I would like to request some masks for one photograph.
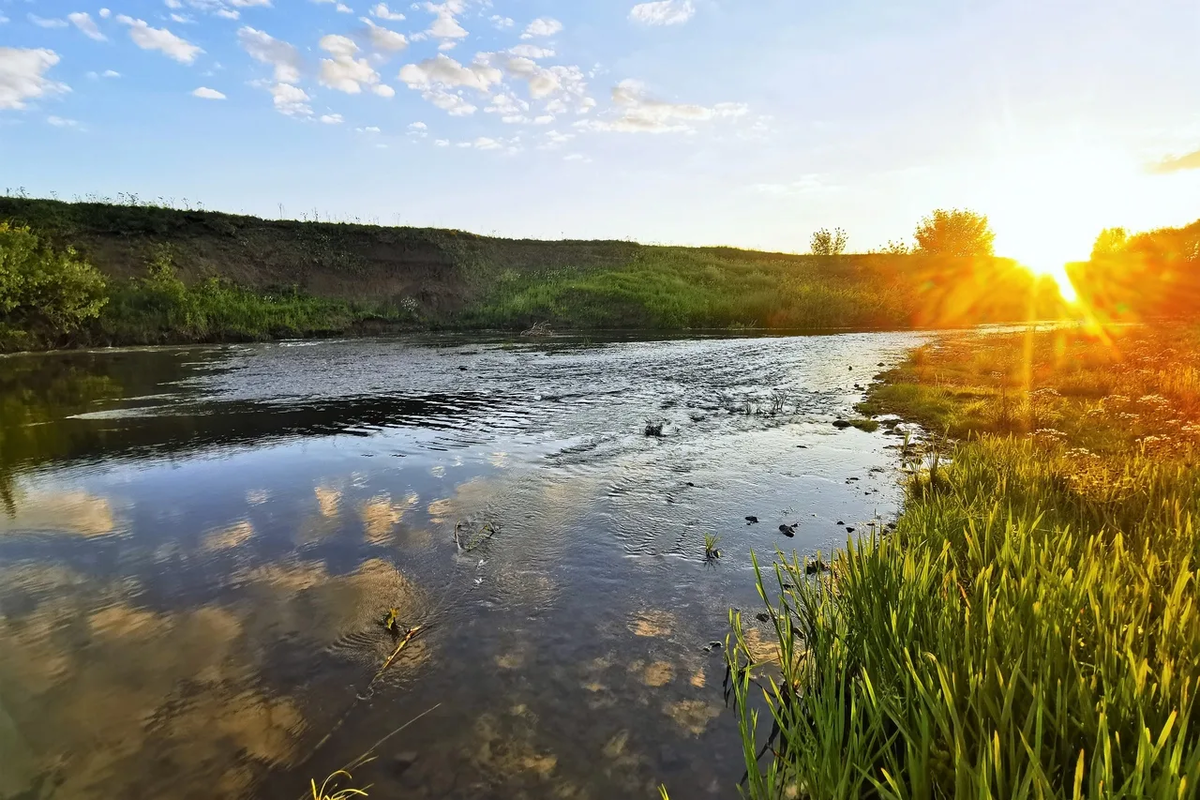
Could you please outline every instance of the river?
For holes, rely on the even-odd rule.
[[[722,700],[723,655],[708,644],[724,639],[732,606],[763,636],[750,551],[768,564],[777,547],[804,555],[830,551],[898,511],[897,438],[831,425],[852,412],[871,378],[922,339],[919,333],[872,333],[782,338],[714,338],[656,341],[487,341],[436,337],[37,354],[0,360],[0,798],[296,797],[406,723],[353,776],[377,797],[484,798],[654,798],[661,782],[678,798],[733,797],[744,767],[734,717]],[[422,626],[394,662],[373,680],[400,640],[380,624],[394,608],[400,633]],[[704,533],[721,536],[719,561],[704,560]],[[664,424],[662,436],[646,436],[647,422]],[[779,525],[798,525],[794,539],[782,536]]]

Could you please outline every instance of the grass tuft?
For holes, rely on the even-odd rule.
[[[737,704],[748,771],[745,787],[748,797],[903,798],[950,796],[1139,798],[1191,796],[1200,784],[1200,729],[1192,723],[1200,680],[1200,460],[1191,428],[1200,418],[1189,383],[1176,377],[1200,357],[1200,331],[1172,330],[1128,332],[1116,360],[1104,341],[1065,341],[1053,333],[1014,340],[1030,382],[1022,391],[1009,384],[1013,340],[976,340],[976,348],[941,345],[910,361],[897,375],[915,377],[906,396],[921,411],[971,437],[956,446],[940,441],[912,472],[904,511],[894,532],[851,541],[834,559],[832,573],[805,578],[805,563],[780,556],[771,575],[755,567],[760,593],[771,608],[776,631],[768,653],[732,613],[733,645],[728,651],[731,696]],[[1056,427],[991,433],[998,424],[1028,426],[1031,413]]]
[[[705,559],[708,561],[713,561],[721,557],[721,553],[718,547],[720,541],[720,537],[714,534],[708,533],[704,533]]]

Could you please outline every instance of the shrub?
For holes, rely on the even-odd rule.
[[[52,336],[73,331],[86,321],[97,317],[107,301],[106,282],[101,274],[78,256],[73,248],[57,251],[44,242],[27,227],[0,223],[0,324]]]
[[[921,221],[915,233],[918,249],[926,254],[953,257],[993,256],[995,233],[991,230],[987,216],[968,210],[952,210],[938,209]]]
[[[818,256],[835,256],[843,254],[847,246],[848,236],[842,228],[835,228],[832,232],[825,228],[823,228],[813,233],[810,242],[812,253]]]

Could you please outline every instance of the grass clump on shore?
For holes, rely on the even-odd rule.
[[[912,476],[904,512],[893,535],[862,538],[837,555],[830,577],[808,578],[797,560],[777,562],[774,581],[760,576],[760,591],[776,605],[770,669],[755,633],[735,614],[730,676],[741,716],[750,797],[1187,797],[1200,787],[1200,731],[1193,722],[1200,666],[1200,390],[1186,376],[1200,354],[1197,330],[1130,331],[1118,342],[1059,332],[970,339],[924,351],[889,378],[910,380],[902,395],[881,387],[872,399],[899,413],[914,409],[924,421],[974,435],[941,464],[936,482],[925,472]],[[755,710],[765,696],[772,725],[756,725]],[[1026,377],[1020,391],[1004,383],[1014,368]],[[997,411],[1016,405],[1011,417]]]

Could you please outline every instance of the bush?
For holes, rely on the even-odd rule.
[[[810,242],[812,253],[818,256],[835,256],[843,254],[847,246],[848,236],[842,228],[835,228],[832,232],[825,228],[823,228],[813,233]]]
[[[993,255],[995,235],[986,216],[967,210],[952,210],[938,209],[922,220],[915,233],[918,249],[927,254],[952,257],[989,257]]]
[[[57,252],[26,227],[0,223],[0,326],[17,328],[47,336],[56,336],[76,330],[86,321],[97,317],[107,301],[106,282],[101,274],[78,256],[73,247]]]

